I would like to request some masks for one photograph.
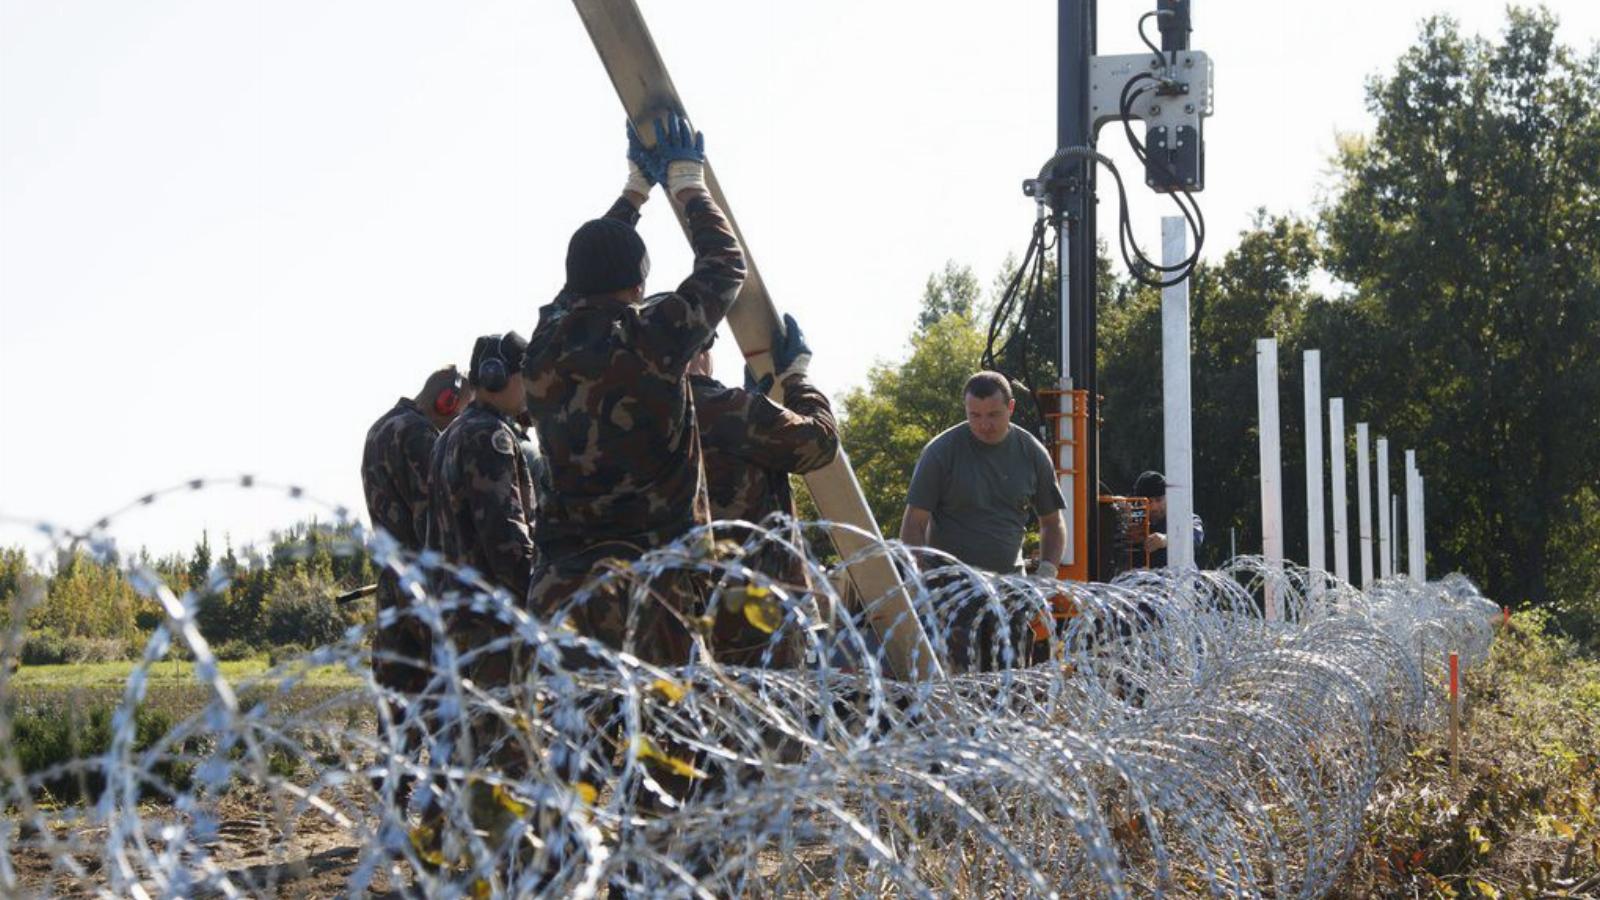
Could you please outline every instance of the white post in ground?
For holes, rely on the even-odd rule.
[[[1307,564],[1319,586],[1322,582],[1321,573],[1326,572],[1326,512],[1324,502],[1321,401],[1320,350],[1308,350],[1303,353],[1306,484],[1308,552]]]
[[[1191,409],[1189,279],[1184,279],[1162,290],[1163,429],[1167,508],[1168,567],[1182,569],[1195,566],[1194,534],[1192,524],[1194,505]],[[1183,217],[1163,217],[1162,222],[1163,258],[1166,265],[1179,265],[1189,255],[1186,247],[1187,223]]]
[[[1421,583],[1425,581],[1424,549],[1422,537],[1421,518],[1422,507],[1420,474],[1416,466],[1416,451],[1408,448],[1405,452],[1407,519],[1407,527],[1408,573],[1413,580]]]
[[[1393,576],[1392,536],[1393,512],[1392,496],[1389,488],[1388,439],[1380,437],[1376,440],[1377,452],[1377,493],[1380,501],[1379,520],[1379,542],[1380,578],[1388,578]]]
[[[1359,549],[1361,569],[1361,586],[1365,588],[1371,585],[1373,578],[1372,496],[1371,471],[1369,456],[1369,444],[1368,423],[1363,422],[1356,425],[1358,483]]]
[[[1349,561],[1347,484],[1346,479],[1346,445],[1344,429],[1344,402],[1342,398],[1332,398],[1329,402],[1329,446],[1331,462],[1332,497],[1332,527],[1334,570],[1340,581],[1349,582],[1351,577]]]
[[[1398,530],[1395,530],[1389,545],[1389,552],[1388,571],[1392,577],[1399,569],[1399,547],[1400,543]],[[1398,529],[1399,513],[1399,495],[1391,492],[1389,500],[1390,511],[1389,516],[1393,528]]]
[[[1268,570],[1268,579],[1265,591],[1265,616],[1270,621],[1281,618],[1280,601],[1276,580],[1282,567],[1283,555],[1283,535],[1277,346],[1275,338],[1257,340],[1258,400],[1258,419],[1263,550]]]

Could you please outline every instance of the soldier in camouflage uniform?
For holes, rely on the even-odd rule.
[[[536,504],[533,481],[515,418],[524,410],[525,392],[519,368],[526,343],[516,332],[480,337],[475,344],[469,377],[478,398],[438,440],[430,464],[430,510],[433,521],[427,544],[456,566],[473,568],[487,582],[510,593],[520,605],[526,593],[537,556],[530,533]],[[447,619],[453,642],[462,654],[471,654],[462,671],[485,691],[505,690],[512,684],[518,663],[513,646],[489,651],[483,649],[510,634],[510,626],[494,614],[451,609]],[[506,735],[496,722],[471,722],[477,755],[489,750],[502,760],[517,757],[514,748],[493,749]],[[443,595],[471,590],[447,578],[437,586]]]
[[[797,514],[788,476],[810,472],[829,464],[839,451],[837,429],[827,397],[806,379],[811,353],[793,316],[785,316],[784,325],[773,336],[772,344],[776,373],[758,384],[747,367],[745,387],[727,387],[713,378],[709,343],[690,366],[690,379],[701,440],[710,508],[714,519],[761,523],[776,512],[794,520]],[[718,635],[717,658],[740,666],[758,664],[770,647],[769,666],[789,667],[797,660],[799,648],[793,639],[775,642],[743,623],[736,634]],[[803,593],[809,587],[803,557],[775,542],[767,541],[748,549],[745,564]],[[728,525],[716,535],[745,545],[752,536],[748,529]],[[782,388],[783,405],[775,404],[768,396],[774,383]],[[798,533],[785,536],[792,544],[804,540]],[[765,523],[782,531],[782,521]]]
[[[423,550],[428,520],[428,464],[438,433],[450,424],[471,399],[471,392],[454,365],[431,373],[415,399],[402,398],[370,427],[366,437],[360,473],[372,525],[385,531],[412,555]],[[401,660],[430,660],[432,649],[432,632],[415,617],[402,614],[392,626],[379,629],[373,637],[373,670],[378,684],[406,697],[414,697],[425,690],[430,672],[424,667],[411,665]],[[404,608],[410,601],[402,592],[396,570],[386,565],[379,573],[376,596],[378,611]],[[397,721],[404,716],[404,705],[397,701],[390,708]],[[419,733],[407,730],[407,746],[415,746]]]
[[[470,568],[491,586],[509,593],[518,607],[523,604],[537,555],[532,539],[532,524],[537,504],[529,450],[519,418],[525,413],[525,389],[519,366],[528,343],[514,331],[476,339],[468,375],[477,398],[436,443],[429,469],[431,527],[427,543],[457,568]],[[447,606],[447,628],[461,659],[460,672],[478,688],[514,709],[529,709],[532,700],[515,696],[524,664],[518,643],[508,640],[513,627],[492,609],[478,611],[455,601],[479,590],[443,572],[434,587]],[[456,762],[468,766],[492,765],[510,778],[522,777],[537,753],[523,730],[513,726],[485,705],[473,707],[465,719],[445,723]],[[468,781],[465,798],[474,827],[488,835],[492,846],[508,837],[505,809],[485,783]],[[445,828],[436,811],[426,820],[428,829]]]
[[[687,367],[734,302],[745,276],[744,256],[728,222],[713,202],[703,180],[703,139],[677,117],[658,129],[658,146],[649,152],[630,139],[630,177],[622,195],[603,218],[587,222],[575,232],[567,250],[567,284],[555,301],[543,308],[523,364],[530,404],[550,481],[534,530],[542,561],[529,597],[532,612],[549,618],[565,612],[579,631],[658,664],[687,661],[693,643],[678,614],[696,614],[699,590],[688,577],[654,585],[654,595],[674,604],[671,610],[656,601],[631,613],[623,596],[596,597],[569,610],[569,598],[603,559],[630,559],[710,521]],[[643,297],[649,259],[634,226],[653,181],[664,182],[670,194],[686,208],[695,268],[674,292]]]
[[[536,555],[530,531],[537,504],[528,457],[522,447],[523,434],[515,421],[524,408],[525,392],[518,366],[527,344],[517,333],[480,337],[475,345],[469,379],[478,397],[438,440],[430,461],[430,509],[433,523],[427,544],[456,566],[470,566],[491,583],[519,598],[525,597]]]

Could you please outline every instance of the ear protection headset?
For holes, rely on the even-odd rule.
[[[455,414],[460,407],[463,384],[463,379],[458,373],[452,384],[440,390],[434,399],[433,406],[436,414],[442,416],[449,416]]]
[[[503,390],[509,382],[510,373],[502,356],[504,335],[486,336],[480,339],[480,352],[476,372],[478,385],[490,392]],[[490,355],[490,342],[492,342],[493,355]]]

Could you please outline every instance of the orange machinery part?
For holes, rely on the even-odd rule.
[[[1071,523],[1072,562],[1060,568],[1061,578],[1082,582],[1089,578],[1088,538],[1091,483],[1083,474],[1087,469],[1088,425],[1088,392],[1084,390],[1070,390],[1043,389],[1037,392],[1045,401],[1044,417],[1049,424],[1053,438],[1048,444],[1058,476],[1073,475],[1073,497],[1069,498],[1073,519]],[[1062,448],[1071,449],[1066,457],[1070,462],[1064,467]],[[1069,424],[1064,436],[1060,424],[1064,418]]]

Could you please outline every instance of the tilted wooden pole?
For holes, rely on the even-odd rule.
[[[652,117],[665,111],[687,114],[634,0],[574,0],[575,6],[628,115],[644,142],[653,143]],[[893,674],[903,679],[942,680],[943,672],[893,563],[882,553],[873,553],[849,567],[849,575],[884,646]],[[726,319],[745,358],[758,377],[773,373],[770,342],[781,321],[709,162],[704,166],[708,191],[727,217],[744,250],[748,276]],[[831,536],[840,554],[848,559],[882,536],[843,448],[833,463],[804,477],[809,491],[823,518],[861,530],[834,529]],[[681,222],[684,210],[674,203]]]

